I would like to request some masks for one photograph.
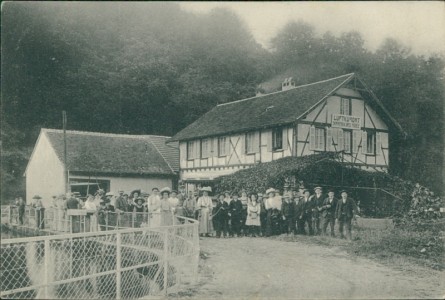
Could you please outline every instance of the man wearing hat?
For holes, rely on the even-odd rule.
[[[115,205],[115,209],[117,213],[126,212],[128,212],[128,193],[124,192],[122,192],[122,195],[119,191],[120,195],[116,200]]]
[[[341,238],[345,238],[343,229],[345,225],[348,233],[348,237],[351,241],[352,235],[351,229],[352,225],[352,220],[358,211],[355,201],[351,198],[349,198],[346,190],[341,190],[341,199],[338,201],[335,214],[336,219],[339,221],[339,229]]]
[[[41,199],[42,199],[39,195],[35,195],[33,198],[34,200],[34,204],[36,215],[36,224],[37,228],[42,229],[44,229],[44,208]]]
[[[205,187],[201,188],[202,196],[198,198],[197,205],[197,209],[199,212],[198,218],[199,222],[199,231],[200,235],[210,236],[211,225],[210,224],[211,220],[210,218],[210,214],[212,210],[212,201],[208,194],[212,192],[212,191],[210,187]]]
[[[321,213],[323,218],[323,222],[322,231],[325,236],[326,234],[326,230],[328,225],[330,225],[331,233],[330,233],[333,238],[335,235],[334,231],[335,221],[335,212],[337,204],[337,200],[334,196],[334,191],[333,189],[329,189],[328,196],[323,202]]]
[[[302,234],[306,234],[305,227],[306,223],[307,225],[309,230],[309,234],[313,236],[312,219],[312,215],[313,203],[310,198],[310,191],[307,189],[305,189],[303,195],[304,196],[300,199],[299,208],[299,215],[295,217],[297,217],[298,226]]]
[[[230,232],[230,236],[235,236],[235,234],[240,237],[241,227],[241,221],[242,209],[242,204],[241,200],[238,199],[238,195],[234,192],[232,201],[230,203],[229,208],[229,212],[231,225]]]
[[[282,224],[282,233],[284,233],[289,234],[294,232],[295,225],[294,220],[294,203],[292,200],[292,196],[291,192],[288,192],[283,195],[284,202],[283,200],[282,205],[282,209],[281,209],[283,221]]]
[[[313,205],[312,222],[312,226],[316,235],[318,235],[321,233],[320,222],[320,213],[322,209],[321,208],[325,199],[324,195],[322,193],[322,187],[318,186],[314,188],[315,194],[311,196],[311,200]]]
[[[196,197],[194,196],[192,191],[189,191],[188,193],[188,197],[184,200],[183,205],[183,209],[185,216],[185,217],[193,219],[195,218],[196,204]]]

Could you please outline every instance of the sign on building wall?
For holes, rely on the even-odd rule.
[[[348,115],[334,114],[332,114],[332,119],[331,126],[334,127],[340,128],[355,129],[360,129],[361,127],[361,119],[362,118]]]

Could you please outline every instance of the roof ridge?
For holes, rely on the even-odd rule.
[[[124,134],[110,133],[96,132],[86,131],[70,130],[66,130],[67,133],[83,135],[102,136],[116,137],[133,138],[149,138],[153,137],[168,138],[166,139],[171,138],[170,136],[152,135],[148,135]],[[41,129],[42,131],[47,132],[63,133],[63,129],[42,128]]]
[[[335,77],[315,82],[311,83],[305,84],[291,88],[287,90],[283,90],[270,93],[247,98],[233,101],[225,103],[219,104],[216,106],[222,106],[249,100],[266,96],[285,92],[292,91],[299,88],[308,86],[322,83],[338,79],[342,77],[344,77],[351,76],[355,74],[353,71],[352,73],[350,73]]]
[[[156,150],[161,156],[168,166],[173,173],[176,173],[171,166],[169,162],[164,155],[158,148],[154,142],[150,139],[149,138],[149,142],[153,145]]]

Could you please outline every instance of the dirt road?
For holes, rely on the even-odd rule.
[[[352,299],[367,298],[442,298],[445,294],[445,277],[443,272],[428,270],[419,267],[414,271],[400,271],[368,259],[352,257],[342,250],[298,242],[286,242],[262,238],[235,238],[227,239],[203,238],[200,242],[201,250],[205,253],[207,258],[203,259],[200,274],[200,283],[191,296],[193,298],[227,298],[250,299],[285,298],[299,299],[322,298]]]

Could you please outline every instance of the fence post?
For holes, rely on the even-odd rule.
[[[50,299],[51,297],[49,294],[50,271],[49,270],[51,262],[50,245],[50,241],[51,240],[47,239],[44,242],[44,294],[45,294],[44,298],[46,299]]]
[[[193,223],[194,229],[194,234],[193,238],[194,242],[194,248],[195,254],[194,252],[195,258],[194,264],[193,267],[193,282],[196,283],[198,279],[199,263],[200,252],[199,243],[199,224],[200,223],[197,222]]]
[[[12,225],[12,215],[11,210],[12,210],[11,206],[8,206],[8,223]]]
[[[116,236],[116,299],[121,299],[121,233],[117,231]]]
[[[168,295],[167,289],[168,281],[168,250],[169,252],[168,245],[168,237],[169,229],[170,228],[166,227],[164,239],[164,280],[164,289],[165,295]]]

